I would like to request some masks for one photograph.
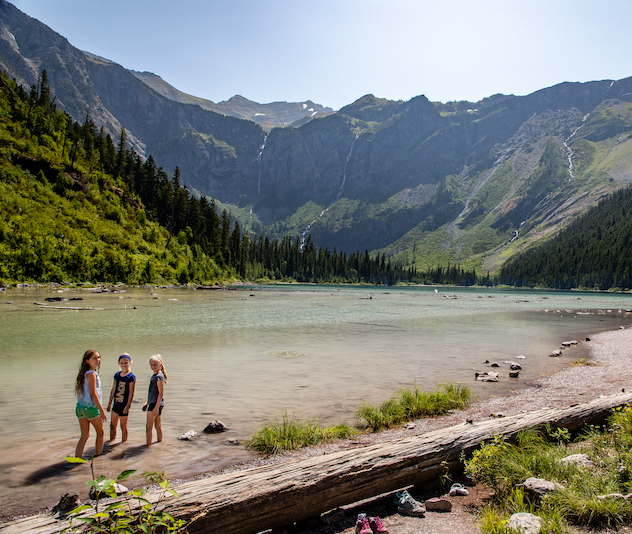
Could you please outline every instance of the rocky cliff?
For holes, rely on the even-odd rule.
[[[25,85],[35,84],[42,69],[46,69],[58,103],[79,121],[85,118],[88,108],[94,121],[116,136],[124,125],[139,153],[152,156],[168,173],[179,165],[183,180],[196,191],[228,205],[243,226],[278,237],[286,234],[311,236],[317,244],[348,251],[367,250],[384,252],[408,265],[424,267],[449,261],[494,270],[514,252],[549,236],[598,198],[632,181],[632,78],[584,83],[563,83],[525,96],[495,95],[478,102],[436,103],[420,95],[408,101],[390,101],[368,95],[334,113],[320,112],[312,102],[257,104],[238,96],[218,104],[182,93],[152,74],[131,72],[110,61],[76,50],[63,37],[0,0],[0,66]],[[238,116],[263,121],[264,114],[280,125],[294,121],[291,128],[272,128]]]

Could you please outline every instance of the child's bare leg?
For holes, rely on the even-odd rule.
[[[119,418],[118,414],[113,411],[111,412],[110,433],[110,437],[109,441],[114,441],[116,437],[117,427],[117,423]],[[122,422],[123,418],[121,418]]]
[[[120,424],[122,436],[122,443],[126,442],[128,437],[128,431],[127,426],[128,418],[129,417],[125,416],[124,417],[120,417],[119,422],[120,420]]]
[[[155,426],[157,434],[157,442],[161,442],[163,437],[162,429],[161,424],[161,417],[159,414],[155,419]]]
[[[153,412],[147,412],[146,435],[146,443],[148,447],[151,445],[153,428],[155,418],[152,413]]]
[[[103,450],[104,440],[104,433],[103,422],[100,417],[94,419],[90,421],[94,427],[97,435],[96,438],[95,451],[95,455],[101,455]]]
[[[82,457],[85,445],[89,437],[90,427],[90,422],[85,418],[78,419],[80,425],[81,435],[78,443],[76,447],[75,457],[80,458]]]

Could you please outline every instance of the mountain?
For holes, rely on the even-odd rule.
[[[299,119],[292,128],[271,127],[228,115],[255,118],[265,114],[284,125],[295,117],[289,103],[257,104],[238,96],[217,104],[182,93],[151,73],[133,73],[114,63],[73,48],[63,37],[0,0],[0,66],[25,85],[37,84],[37,75],[46,68],[58,104],[81,122],[87,113],[115,137],[124,125],[135,148],[142,156],[150,155],[170,173],[178,165],[183,180],[194,193],[213,197],[221,207],[228,207],[243,227],[275,237],[311,234],[315,244],[350,252],[366,249],[393,257],[405,265],[423,268],[450,262],[495,273],[507,258],[553,235],[602,197],[632,182],[632,79],[563,83],[526,96],[494,95],[477,102],[430,102],[424,95],[405,101],[391,101],[367,95],[335,112]],[[310,109],[312,102],[296,104],[298,115]]]
[[[316,117],[321,117],[333,113],[332,109],[310,101],[297,103],[279,102],[260,104],[247,99],[239,95],[234,96],[228,100],[217,103],[181,92],[166,82],[158,75],[148,72],[129,71],[135,76],[155,91],[169,99],[178,102],[197,105],[205,109],[214,111],[222,114],[255,122],[261,125],[264,129],[269,130],[275,127],[282,127],[299,125]]]

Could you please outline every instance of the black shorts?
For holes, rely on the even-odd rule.
[[[116,405],[112,407],[112,411],[118,415],[120,417],[127,417],[128,415],[128,413],[124,413],[123,409],[124,411],[125,406],[116,406]]]
[[[150,404],[147,407],[147,411],[152,411],[155,407],[156,403],[155,402]],[[159,406],[159,416],[161,416],[162,411],[164,407],[164,403]]]

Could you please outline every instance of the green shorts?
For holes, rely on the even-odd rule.
[[[76,414],[79,419],[85,418],[91,420],[99,417],[100,415],[99,409],[95,406],[89,407],[82,406],[78,404],[76,406]]]

